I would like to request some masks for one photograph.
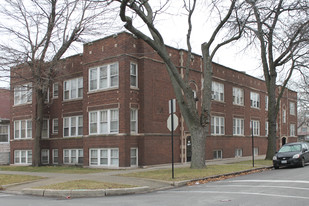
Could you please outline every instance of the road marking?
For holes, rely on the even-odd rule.
[[[231,181],[226,181],[231,183],[236,182],[236,183],[239,182],[249,182],[249,183],[251,182],[256,183],[256,182],[260,183],[264,182],[262,183],[298,183],[309,184],[309,181],[297,180],[235,180]]]
[[[286,198],[303,199],[308,199],[309,201],[309,197],[299,196],[284,195],[274,194],[258,193],[242,192],[238,192],[220,191],[172,191],[166,192],[166,191],[163,193],[200,193],[217,194],[227,194],[244,195],[249,195],[264,196],[275,197]]]

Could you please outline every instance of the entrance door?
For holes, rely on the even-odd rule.
[[[282,146],[286,144],[286,137],[283,137],[282,140]]]
[[[191,136],[187,136],[186,143],[186,155],[187,153],[186,157],[186,161],[188,162],[191,162],[192,151],[192,147]]]

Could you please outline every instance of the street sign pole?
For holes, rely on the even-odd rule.
[[[173,139],[174,124],[174,120],[173,115],[174,111],[172,110],[174,110],[173,105],[174,100],[172,98],[170,102],[171,102],[170,108],[171,106],[171,116],[172,114],[171,123],[171,145],[172,149],[171,147],[172,153],[172,179],[174,179],[174,154]]]

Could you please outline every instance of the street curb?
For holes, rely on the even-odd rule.
[[[116,189],[108,189],[82,190],[84,189],[78,190],[61,190],[41,189],[37,189],[27,188],[22,190],[22,193],[26,195],[40,196],[45,197],[56,197],[71,198],[92,197],[100,197],[107,196],[124,195],[133,194],[146,192],[150,188],[147,186],[143,186],[145,187],[124,188]]]

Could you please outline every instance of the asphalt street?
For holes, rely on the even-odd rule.
[[[293,205],[309,205],[309,164],[303,168],[290,168],[275,170],[270,170],[258,173],[210,183],[183,187],[169,190],[161,191],[145,194],[118,196],[95,198],[64,199],[54,198],[47,198],[0,193],[0,199],[1,205],[9,206],[26,205],[37,206],[35,205],[46,206],[58,206],[100,205],[117,205],[134,206],[138,205],[149,206],[153,206],[164,205],[168,206],[177,205],[192,205],[196,206],[215,205],[251,205],[249,206],[260,205],[284,206]]]

